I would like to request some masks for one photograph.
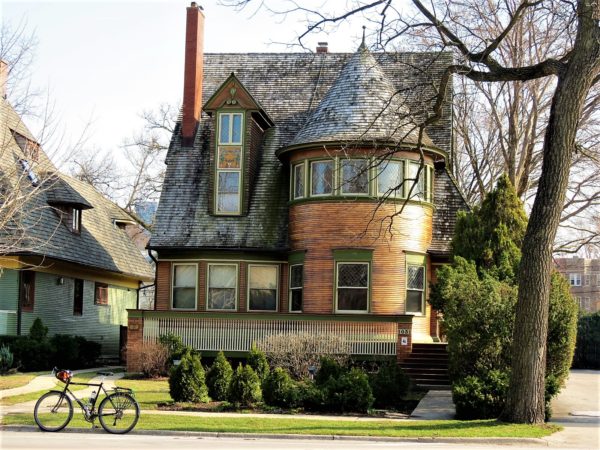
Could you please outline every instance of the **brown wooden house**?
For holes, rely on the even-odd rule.
[[[434,277],[436,265],[447,262],[457,209],[467,207],[446,167],[452,152],[452,107],[444,104],[444,117],[420,137],[416,121],[429,111],[437,82],[451,60],[450,54],[402,53],[373,54],[362,44],[354,54],[330,53],[322,44],[317,53],[202,54],[203,14],[194,2],[187,10],[186,55],[182,118],[173,135],[166,161],[167,170],[150,247],[158,255],[155,311],[129,311],[130,344],[157,339],[160,334],[174,331],[188,344],[204,352],[246,352],[254,341],[272,333],[335,333],[344,337],[357,356],[407,356],[414,342],[438,341],[437,317],[427,302],[429,283]],[[130,370],[140,363],[130,349]]]

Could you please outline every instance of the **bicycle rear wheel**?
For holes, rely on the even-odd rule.
[[[105,397],[100,404],[98,411],[98,417],[101,425],[108,433],[123,434],[132,430],[139,420],[140,410],[138,403],[130,394],[118,392]]]
[[[45,431],[54,432],[62,430],[71,421],[73,414],[73,409],[72,402],[66,394],[56,391],[52,391],[43,395],[37,402],[34,409],[34,419],[39,428]]]

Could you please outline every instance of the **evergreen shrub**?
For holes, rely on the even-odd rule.
[[[393,408],[401,402],[403,398],[407,393],[410,385],[410,380],[404,371],[400,368],[396,362],[387,362],[380,365],[379,370],[369,378],[371,388],[375,399],[373,404],[379,408]]]
[[[265,402],[269,405],[287,408],[293,408],[298,406],[300,401],[300,393],[296,382],[294,381],[286,370],[278,367],[271,371],[264,383],[263,393]]]
[[[264,382],[269,374],[270,370],[269,364],[267,359],[265,353],[261,350],[253,343],[251,349],[247,358],[247,363],[254,371],[258,376],[262,384]]]
[[[577,337],[574,361],[572,367],[580,369],[591,369],[596,370],[600,369],[600,311],[594,313],[581,316],[578,321],[577,330]]]
[[[230,388],[229,396],[230,402],[242,406],[250,407],[258,403],[262,400],[262,393],[260,379],[253,369],[248,365],[239,364],[233,375]]]
[[[187,347],[181,357],[179,365],[172,367],[169,382],[170,394],[173,400],[177,402],[208,402],[209,400],[207,388],[205,382],[205,373],[201,363],[200,357],[197,353]]]
[[[218,401],[224,401],[228,399],[230,386],[233,374],[233,370],[229,362],[222,351],[219,352],[207,374],[206,379],[209,394],[212,399]]]

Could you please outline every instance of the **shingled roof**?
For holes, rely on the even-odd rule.
[[[24,159],[31,162],[31,157],[19,142],[23,137],[37,146],[35,139],[8,102],[0,98],[0,189],[21,189],[27,201],[16,213],[6,229],[0,230],[0,244],[11,242],[14,246],[9,253],[16,254],[37,255],[78,264],[129,276],[140,280],[149,281],[153,279],[152,267],[124,231],[115,226],[114,220],[133,221],[132,217],[89,185],[60,173],[40,148],[36,153],[37,162],[31,164],[33,170],[39,179],[39,183],[34,183],[23,174],[23,167],[18,163]],[[82,214],[82,225],[80,234],[72,233],[61,221],[60,212],[51,205],[68,205],[87,209]]]
[[[274,126],[265,132],[256,176],[247,215],[239,217],[216,216],[209,214],[210,196],[210,141],[213,131],[213,119],[203,113],[194,145],[190,147],[182,147],[179,126],[175,130],[166,160],[167,168],[150,247],[158,249],[254,249],[284,251],[288,249],[288,219],[289,175],[275,153],[280,149],[312,139],[347,139],[356,137],[362,127],[363,134],[372,122],[372,113],[384,98],[371,99],[372,107],[369,114],[362,114],[360,105],[350,105],[351,92],[345,92],[347,112],[328,121],[331,126],[320,126],[320,117],[324,117],[335,100],[335,93],[329,94],[335,84],[343,91],[345,77],[352,78],[352,67],[360,68],[362,74],[349,81],[364,86],[355,101],[363,101],[370,91],[367,85],[371,80],[388,93],[397,93],[397,99],[390,102],[390,113],[401,111],[406,118],[405,107],[414,118],[430,110],[435,94],[435,88],[445,69],[452,61],[450,53],[390,53],[380,54],[361,51],[355,54],[339,53],[305,54],[287,53],[204,54],[203,105],[233,72],[274,121]],[[427,129],[427,134],[437,148],[450,153],[452,141],[452,110],[449,102],[444,105],[442,120]],[[439,224],[444,223],[455,215],[457,202],[462,201],[454,183],[444,184],[445,195],[434,198],[436,208],[443,212]],[[390,138],[389,122],[383,121],[379,131],[371,133],[367,139]],[[335,131],[345,122],[352,123],[353,131],[345,137]],[[440,243],[449,239],[447,226],[438,238]],[[444,204],[448,197],[459,200]],[[344,67],[350,67],[347,74],[342,73]]]
[[[396,87],[365,45],[361,44],[358,50],[343,67],[339,76],[315,110],[310,114],[302,128],[288,145],[295,146],[310,143],[350,142],[354,144],[364,142],[376,142],[418,144],[418,128],[407,104],[407,95]],[[430,138],[425,134],[422,144],[430,146],[434,145]]]

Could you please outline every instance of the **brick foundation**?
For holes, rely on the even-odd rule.
[[[397,349],[397,361],[401,362],[407,358],[411,354],[412,350],[412,323],[399,323],[398,326]],[[406,338],[406,342],[403,344],[403,338]]]

